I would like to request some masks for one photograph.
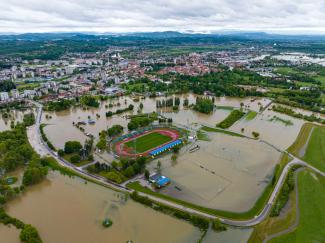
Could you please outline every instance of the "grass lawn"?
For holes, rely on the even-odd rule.
[[[270,91],[276,93],[280,93],[280,94],[284,92],[285,90],[286,92],[286,89],[274,87],[270,87]]]
[[[249,121],[254,119],[256,117],[257,113],[258,112],[253,111],[249,111],[245,117],[245,120]]]
[[[325,171],[325,126],[319,126],[309,123],[305,123],[302,127],[300,133],[295,141],[288,149],[289,152],[299,157],[299,150],[304,146],[313,127],[315,128],[312,133],[303,158],[302,159],[320,170]]]
[[[291,153],[297,156],[299,155],[299,152],[300,150],[304,145],[305,144],[311,130],[314,125],[310,123],[305,123],[302,127],[295,141],[294,142],[287,150]]]
[[[71,161],[71,157],[78,154],[79,153],[73,153],[71,154],[65,154],[63,157],[65,160],[70,162],[71,163],[72,163]],[[77,163],[73,163],[75,166],[82,166],[87,164],[93,161],[87,160],[83,160]]]
[[[320,170],[324,171],[325,173],[325,127],[323,127],[317,126],[319,127],[315,127],[311,136],[304,156],[303,159],[307,162]]]
[[[205,141],[210,141],[209,137],[208,136],[204,131],[200,130],[197,132],[197,136],[198,140]]]
[[[294,223],[296,215],[296,209],[295,193],[295,189],[291,192],[289,196],[289,200],[291,204],[290,208],[286,214],[282,217],[268,217],[261,223],[255,227],[253,232],[248,242],[249,243],[251,243],[262,242],[264,238],[265,238],[269,235],[279,232],[286,229],[292,225]],[[283,169],[287,163],[288,163],[293,159],[286,154],[283,154],[275,172],[276,179],[277,178],[279,178]]]
[[[221,128],[226,129],[230,127],[237,121],[242,118],[245,114],[245,113],[239,110],[233,110],[225,119],[216,125],[216,126]]]
[[[228,135],[241,137],[245,137],[244,135],[237,133],[226,130],[224,130],[216,128],[212,128],[204,126],[201,128],[203,131],[210,132],[216,132],[223,133]]]
[[[296,188],[290,193],[289,198],[290,208],[283,216],[279,217],[269,217],[261,223],[256,226],[248,242],[249,243],[257,243],[263,242],[264,239],[268,236],[281,231],[285,230],[294,224],[296,216],[296,202],[295,198],[296,192]]]
[[[293,69],[294,68],[288,67],[279,67],[275,69],[275,73],[276,72],[283,75],[295,74],[298,72]]]
[[[126,145],[130,148],[136,149],[137,154],[138,153],[142,153],[156,147],[172,140],[172,138],[168,136],[161,134],[157,132],[153,132],[139,137],[130,141],[126,142],[125,145]]]
[[[325,76],[317,76],[314,78],[322,83],[322,86],[325,86]]]
[[[306,171],[299,172],[298,179],[299,206],[300,214],[300,219],[298,227],[292,232],[271,240],[270,242],[282,243],[293,242],[297,243],[320,242],[324,242],[325,236],[325,192],[325,178],[311,173],[312,172]]]
[[[325,94],[322,94],[321,97],[323,105],[324,103],[325,105]],[[325,84],[324,85],[325,87]]]
[[[26,83],[20,84],[22,83],[17,83],[17,88],[20,92],[21,91],[28,89],[32,89],[36,88],[40,86],[40,83],[36,82],[32,83],[30,83],[24,84]]]

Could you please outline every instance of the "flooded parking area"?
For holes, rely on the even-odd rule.
[[[255,140],[231,136],[220,133],[208,133],[210,141],[197,141],[200,149],[192,153],[182,150],[176,162],[172,162],[169,155],[160,159],[162,166],[161,173],[171,179],[172,184],[161,190],[162,193],[206,207],[223,210],[240,212],[250,210],[272,177],[274,167],[279,160],[281,154],[276,150],[268,145]],[[150,166],[153,171],[157,162],[153,161]]]
[[[106,188],[90,183],[85,184],[84,181],[78,178],[71,178],[54,173],[50,173],[47,180],[38,185],[31,187],[20,197],[10,202],[6,208],[7,213],[35,226],[38,230],[44,242],[50,243],[65,242],[78,242],[82,243],[97,242],[125,242],[129,240],[146,243],[155,242],[196,242],[200,237],[200,231],[189,223],[177,219],[145,207],[126,198],[124,194],[118,193]],[[8,229],[1,225],[0,230],[2,240],[2,232],[6,235],[11,242],[17,242],[15,229]],[[109,228],[103,228],[102,221],[107,217],[113,221],[113,225]]]

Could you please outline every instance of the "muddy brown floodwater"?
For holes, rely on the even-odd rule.
[[[174,112],[170,109],[156,109],[156,100],[166,99],[161,97],[157,98],[147,98],[139,102],[135,102],[129,97],[122,97],[102,102],[99,108],[95,109],[90,109],[84,110],[79,107],[60,112],[44,112],[42,123],[50,124],[44,128],[44,129],[49,139],[55,147],[62,148],[65,142],[71,140],[77,140],[83,143],[86,139],[86,133],[89,133],[98,138],[99,132],[115,124],[119,124],[125,127],[127,127],[128,120],[124,116],[131,114],[137,114],[137,112],[140,102],[142,102],[144,106],[142,113],[153,112],[153,111],[158,112],[167,117],[173,118],[174,123],[189,126],[195,123],[200,123],[214,126],[225,118],[232,111],[224,107],[230,106],[240,108],[240,103],[243,103],[254,110],[258,110],[259,106],[257,105],[260,103],[264,105],[268,103],[270,100],[260,98],[260,99],[242,98],[235,98],[223,97],[215,99],[215,104],[220,107],[221,105],[221,109],[216,109],[213,113],[208,115],[197,112],[192,109],[184,108],[182,105],[185,98],[188,98],[190,104],[194,104],[197,95],[191,94],[184,95],[179,95],[181,102],[180,109],[178,112]],[[129,104],[133,104],[135,108],[133,112],[126,112],[122,114],[107,118],[105,117],[105,113],[110,110],[113,111],[127,107]],[[72,125],[73,122],[84,121],[88,122],[88,117],[89,117],[97,122],[92,125],[88,124],[84,126],[85,130],[85,134]],[[106,108],[111,102],[115,106],[111,108]],[[46,115],[53,117],[50,119],[46,119]],[[101,116],[99,118],[95,117],[97,113]],[[120,106],[116,105],[120,102]],[[126,128],[124,132],[128,132]]]
[[[6,207],[7,213],[37,227],[44,243],[70,243],[75,242],[82,243],[97,242],[95,243],[108,242],[125,242],[130,239],[135,243],[139,242],[144,243],[160,242],[183,243],[197,242],[201,234],[199,230],[186,222],[155,211],[140,204],[134,202],[130,199],[126,199],[124,194],[118,193],[98,185],[90,183],[85,184],[84,180],[77,178],[70,178],[59,174],[55,172],[50,172],[47,179],[41,183],[29,188],[22,196],[11,201]],[[210,229],[204,239],[202,243],[223,242],[246,242],[251,234],[252,229],[240,229],[229,227],[227,231],[223,232],[215,232]],[[9,243],[20,243],[19,236],[19,230],[12,226],[10,227],[0,224],[0,242]],[[113,220],[113,225],[106,229],[101,226],[102,220],[107,217]],[[20,174],[21,170],[16,173]]]
[[[280,153],[270,146],[252,139],[242,138],[227,135],[220,133],[208,133],[210,141],[199,141],[195,143],[201,148],[193,153],[189,152],[188,147],[183,148],[179,154],[176,162],[172,161],[168,155],[158,159],[161,161],[161,172],[165,175],[171,178],[172,184],[161,190],[162,193],[203,206],[216,209],[240,212],[246,211],[253,207],[254,203],[261,194],[272,177],[274,166],[279,161]],[[157,161],[152,161],[148,167],[154,172]]]
[[[120,242],[124,243],[128,240],[144,243],[159,242],[163,243],[168,242],[196,242],[200,237],[200,231],[189,223],[155,211],[140,204],[134,202],[130,199],[125,200],[125,195],[97,185],[90,183],[85,184],[84,181],[78,178],[71,178],[51,172],[46,180],[40,184],[29,188],[24,195],[10,202],[6,207],[7,213],[37,227],[44,242],[49,243],[70,243],[74,242],[85,243],[94,242],[98,243],[105,242]],[[0,228],[1,240],[3,235],[9,238],[8,242],[16,242],[17,232],[12,228],[8,228],[1,226]],[[102,221],[107,217],[113,220],[113,225],[106,229],[102,227]]]
[[[0,242],[3,243],[20,243],[19,235],[20,231],[18,230],[13,226],[6,226],[2,224],[0,224]]]
[[[298,119],[288,116],[284,114],[278,113],[271,110],[266,110],[262,113],[259,113],[253,120],[249,121],[246,120],[245,117],[234,124],[231,128],[231,130],[241,133],[241,129],[244,128],[243,134],[251,137],[254,130],[260,134],[260,138],[269,142],[273,144],[282,150],[286,150],[295,140],[299,133],[302,126],[305,122],[304,120]],[[289,125],[287,125],[282,121],[289,121],[292,123]],[[274,117],[278,117],[280,119],[273,119]]]

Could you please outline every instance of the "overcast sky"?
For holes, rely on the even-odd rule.
[[[213,32],[223,30],[263,31],[274,33],[318,33],[325,34],[325,0],[65,0],[64,0],[0,0],[0,32],[74,32],[78,31],[101,32],[116,32],[161,31],[173,30],[178,31]]]

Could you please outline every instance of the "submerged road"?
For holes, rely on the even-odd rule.
[[[260,213],[251,219],[247,220],[233,220],[220,217],[194,209],[154,196],[139,192],[137,193],[142,196],[146,196],[152,200],[192,214],[194,214],[212,219],[218,219],[222,222],[229,225],[236,226],[248,227],[256,225],[263,221],[267,216],[269,214],[277,195],[282,187],[283,183],[285,182],[286,176],[292,166],[299,165],[306,167],[325,177],[325,173],[310,165],[296,157],[286,151],[282,151],[292,157],[294,159],[286,165],[283,170],[266,205],[264,207]],[[42,104],[32,101],[31,101],[37,108],[36,124],[28,128],[27,133],[29,141],[34,150],[42,156],[50,156],[56,159],[60,165],[70,169],[88,179],[94,180],[107,187],[123,192],[132,193],[134,190],[129,189],[124,186],[110,182],[106,178],[86,172],[79,167],[77,167],[58,156],[56,152],[52,151],[42,139],[40,131],[40,127],[42,114]]]

